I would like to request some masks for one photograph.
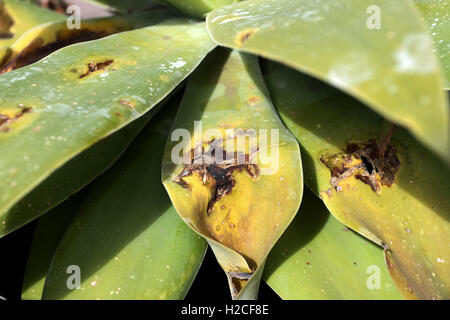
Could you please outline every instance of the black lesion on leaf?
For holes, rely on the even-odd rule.
[[[200,176],[204,185],[208,181],[212,184],[213,188],[212,197],[208,204],[207,213],[209,216],[214,210],[214,204],[221,199],[232,192],[236,182],[231,175],[236,171],[241,172],[245,171],[250,177],[257,179],[260,174],[259,165],[251,163],[249,154],[245,154],[240,152],[227,153],[227,151],[220,148],[218,152],[222,152],[222,163],[216,163],[216,150],[217,145],[210,141],[209,145],[213,147],[210,153],[205,154],[203,147],[197,147],[202,149],[201,156],[195,157],[195,149],[191,149],[191,164],[186,164],[181,173],[176,176],[172,180],[188,190],[189,186],[183,178],[196,173]]]
[[[10,129],[9,125],[16,121],[23,116],[28,113],[32,111],[32,108],[29,107],[19,106],[19,111],[18,111],[14,114],[16,115],[10,116],[0,113],[0,132],[8,132]]]
[[[331,180],[330,182],[337,192],[342,190],[338,183],[353,175],[356,178],[369,185],[373,191],[379,193],[382,185],[390,187],[396,182],[396,175],[401,165],[400,161],[397,156],[396,147],[390,144],[385,148],[384,152],[380,152],[378,145],[375,139],[371,139],[366,142],[359,143],[355,142],[348,142],[345,152],[330,156],[321,156],[320,160],[331,170]]]

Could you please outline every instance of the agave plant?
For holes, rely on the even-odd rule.
[[[313,1],[309,0],[161,0],[95,0],[113,13],[109,17],[83,20],[74,29],[65,15],[37,6],[34,1],[0,0],[0,237],[6,235],[37,219],[22,292],[22,299],[184,299],[210,246],[227,278],[232,299],[256,299],[260,281],[264,281],[284,299],[450,299],[450,170],[448,94],[450,75],[448,1],[416,0]]]

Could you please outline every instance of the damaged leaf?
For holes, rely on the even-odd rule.
[[[352,98],[327,85],[286,67],[267,62],[266,77],[273,101],[287,127],[297,138],[301,146],[304,163],[305,183],[322,198],[329,211],[342,223],[383,247],[389,270],[397,286],[407,298],[434,299],[450,299],[450,252],[448,248],[450,241],[450,204],[447,192],[450,188],[450,172],[447,166],[421,145],[404,129],[396,126],[389,144],[393,151],[386,150],[386,163],[382,164],[391,175],[388,183],[379,183],[377,193],[372,186],[357,176],[357,170],[334,181],[334,168],[342,169],[341,164],[351,168],[362,161],[367,171],[376,169],[378,155],[366,152],[378,148],[370,147],[372,139],[378,139],[384,120]],[[372,169],[366,168],[372,162]],[[355,146],[354,142],[362,143]]]
[[[167,145],[163,162],[162,180],[176,209],[186,223],[209,242],[221,266],[227,274],[233,299],[244,298],[255,299],[265,259],[271,248],[292,220],[300,204],[302,193],[302,173],[299,149],[295,140],[282,124],[272,106],[261,77],[257,58],[236,52],[220,49],[210,56],[193,76],[188,85]]]
[[[197,273],[207,248],[206,242],[186,226],[174,209],[160,181],[160,169],[165,143],[180,99],[175,99],[154,117],[132,144],[125,154],[111,169],[91,185],[76,215],[57,248],[48,273],[44,288],[43,299],[110,300],[121,299],[147,300],[160,299],[183,299]],[[72,290],[67,287],[67,269],[68,265],[77,265],[81,271],[80,290]]]
[[[12,18],[9,14],[3,2],[0,2],[0,39],[6,39],[10,38],[14,36],[12,32],[11,33],[11,28],[14,24],[14,20]]]
[[[22,293],[22,300],[40,300],[41,298],[48,269],[55,251],[66,230],[76,213],[84,194],[82,193],[75,195],[55,208],[39,219],[35,230],[25,272]]]
[[[82,42],[94,40],[102,38],[112,34],[158,23],[170,16],[168,11],[164,10],[156,10],[149,14],[137,14],[125,16],[111,17],[98,19],[84,20],[81,24],[79,29],[68,29],[65,22],[46,23],[38,26],[27,32],[17,41],[10,47],[11,52],[0,67],[0,74],[8,72],[28,65],[40,60],[53,52],[70,45]]]
[[[185,15],[190,16],[194,18],[204,18],[205,14],[215,9],[240,1],[241,0],[158,0],[158,2],[168,5],[173,8],[177,11]]]
[[[213,38],[218,44],[265,57],[283,63],[320,79],[338,88],[355,97],[386,118],[409,129],[415,137],[443,158],[450,160],[449,119],[449,110],[446,98],[442,91],[441,72],[437,58],[434,53],[431,39],[420,20],[414,7],[409,0],[312,1],[306,0],[249,0],[230,6],[218,9],[207,15],[207,28]],[[381,14],[380,27],[377,27],[377,14]]]
[[[34,27],[44,23],[61,21],[61,22],[66,20],[66,16],[39,7],[26,1],[10,0],[0,0],[0,34],[2,34],[2,30],[7,30],[8,36],[0,37],[0,49],[3,47],[8,47],[21,37],[23,34]],[[2,61],[2,56],[0,52],[0,65]]]
[[[46,212],[28,210],[18,213],[13,207],[53,172],[98,141],[125,126],[151,109],[179,85],[215,45],[210,40],[203,23],[193,24],[183,20],[172,20],[166,23],[133,31],[120,33],[106,38],[66,47],[32,65],[4,74],[0,78],[0,114],[5,115],[14,114],[24,107],[32,110],[8,125],[8,131],[0,131],[0,150],[6,150],[0,163],[0,182],[0,237]],[[88,64],[107,61],[115,60],[107,67],[80,79]],[[127,101],[135,106],[124,105],[121,101]]]
[[[402,299],[402,296],[391,279],[384,259],[382,249],[344,226],[335,219],[317,197],[306,188],[299,212],[285,233],[275,246],[267,259],[263,279],[284,299],[326,299],[330,300],[353,299],[361,300],[386,299]]]

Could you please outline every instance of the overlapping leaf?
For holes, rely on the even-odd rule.
[[[207,27],[214,40],[219,44],[266,57],[299,69],[323,80],[339,88],[361,100],[374,110],[390,120],[406,127],[422,142],[444,158],[450,160],[449,129],[449,113],[447,101],[442,91],[441,71],[433,50],[432,41],[411,2],[407,0],[392,1],[388,0],[339,1],[335,0],[318,1],[300,0],[248,0],[234,5],[217,9],[207,16]]]
[[[285,233],[273,249],[267,260],[263,277],[274,290],[284,299],[368,299],[401,299],[402,296],[392,281],[386,266],[381,248],[353,232],[337,221],[328,211],[318,198],[308,190],[305,191],[301,206],[298,214]]]
[[[215,46],[209,38],[203,23],[195,24],[181,20],[172,20],[155,26],[118,34],[103,39],[75,45],[63,49],[32,65],[5,74],[0,77],[0,112],[1,116],[0,149],[9,151],[3,155],[0,164],[0,235],[4,235],[44,212],[34,210],[31,203],[23,208],[32,207],[26,212],[14,213],[13,206],[54,171],[72,158],[98,141],[130,123],[152,108],[173,90],[200,62],[207,53]]]
[[[64,21],[66,18],[65,16],[39,7],[24,1],[14,0],[2,0],[0,3],[0,47],[9,46],[22,36],[25,32],[36,26],[44,23],[60,21]]]
[[[448,247],[450,231],[450,205],[447,192],[450,188],[450,173],[448,167],[418,143],[402,128],[395,128],[391,142],[380,157],[380,147],[386,144],[379,138],[383,120],[355,100],[320,82],[286,67],[271,63],[268,67],[266,78],[273,101],[286,125],[297,138],[302,147],[306,184],[321,197],[332,214],[341,222],[383,247],[390,273],[405,296],[426,299],[448,299],[450,295],[450,251]]]
[[[300,204],[303,183],[299,150],[295,140],[282,124],[272,106],[261,77],[257,57],[220,50],[208,57],[195,73],[189,83],[175,122],[170,140],[166,148],[163,164],[163,182],[178,213],[193,229],[208,240],[221,266],[227,274],[233,298],[255,298],[265,259],[271,248],[293,218]]]
[[[123,158],[91,186],[78,212],[59,245],[49,270],[43,294],[43,299],[183,299],[199,268],[207,247],[205,241],[186,226],[174,209],[160,181],[160,167],[164,146],[179,100],[176,99],[152,120],[133,143]],[[65,271],[72,265],[79,267],[81,278],[80,289],[70,290],[67,285],[70,275]]]

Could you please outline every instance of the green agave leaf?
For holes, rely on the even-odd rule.
[[[438,55],[440,59],[444,74],[444,88],[450,91],[450,60],[449,45],[450,41],[449,14],[450,9],[448,0],[414,0],[417,7],[422,14],[432,36]]]
[[[0,0],[0,48],[9,46],[22,36],[28,30],[38,25],[49,22],[63,21],[67,18],[65,16],[49,10],[44,9],[30,3],[18,0]],[[0,50],[0,63],[2,59],[1,50]]]
[[[182,14],[196,18],[203,18],[205,14],[217,8],[238,2],[239,0],[158,0],[158,2],[166,4],[174,8]]]
[[[255,299],[265,259],[271,248],[292,220],[300,204],[303,185],[300,155],[297,142],[281,123],[271,103],[261,76],[257,58],[252,56],[222,49],[209,56],[194,74],[189,82],[174,124],[172,134],[165,151],[162,177],[163,183],[177,211],[187,224],[208,241],[228,278],[233,298]],[[177,161],[176,156],[182,157],[185,161]]]
[[[0,149],[9,151],[2,156],[0,166],[0,237],[31,220],[26,212],[23,218],[11,209],[20,200],[58,168],[96,142],[125,126],[152,108],[179,85],[215,45],[210,40],[203,23],[192,24],[183,20],[172,20],[164,24],[114,35],[103,39],[67,47],[32,65],[5,74],[0,77],[0,113],[1,117],[0,138]],[[36,212],[34,219],[44,212]]]
[[[182,299],[187,292],[200,266],[207,248],[206,242],[187,227],[177,214],[160,182],[160,166],[165,142],[178,104],[168,106],[150,122],[117,164],[91,186],[76,216],[58,247],[48,273],[43,295],[43,299]],[[81,273],[80,289],[71,290],[67,286],[67,268],[71,265],[79,266]]]
[[[80,23],[80,29],[68,29],[66,22],[52,22],[43,24],[35,27],[28,31],[10,47],[10,53],[8,57],[0,68],[0,74],[28,65],[37,61],[57,50],[72,44],[102,38],[112,34],[133,29],[140,28],[158,23],[171,16],[168,10],[154,10],[150,13],[144,13],[96,19],[84,20]]]
[[[27,300],[41,300],[47,272],[56,249],[66,230],[79,208],[83,193],[75,195],[55,208],[39,219],[34,234],[25,272],[22,294],[22,299]]]
[[[392,281],[386,266],[381,249],[369,241],[356,234],[337,221],[328,211],[320,200],[309,191],[305,190],[300,210],[286,232],[280,239],[271,252],[266,262],[263,278],[283,299],[362,299],[366,300],[379,299],[402,299],[402,296]]]
[[[166,5],[174,9],[180,13],[195,18],[203,18],[205,14],[217,8],[241,1],[239,0],[130,0],[126,1],[120,0],[90,0],[90,2],[105,5],[108,7],[117,9],[121,11],[135,11],[149,8],[158,4]]]
[[[444,158],[450,160],[449,127],[449,117],[448,104],[442,91],[441,74],[437,60],[432,50],[432,41],[420,20],[413,5],[407,0],[392,1],[388,0],[337,1],[281,0],[277,1],[265,0],[249,0],[213,11],[207,18],[207,27],[214,40],[221,45],[264,56],[308,73],[337,87],[359,99],[386,118],[407,128],[422,142]],[[372,29],[377,13],[381,16],[380,29]]]
[[[350,97],[305,75],[280,65],[268,63],[267,80],[273,101],[286,125],[297,138],[302,148],[306,184],[322,198],[329,211],[342,223],[383,247],[390,272],[399,288],[406,296],[427,299],[448,299],[450,295],[450,252],[448,248],[450,229],[450,205],[447,192],[450,188],[450,173],[448,167],[413,139],[409,133],[401,128],[395,128],[391,142],[381,157],[380,151],[385,143],[378,136],[384,120]]]

